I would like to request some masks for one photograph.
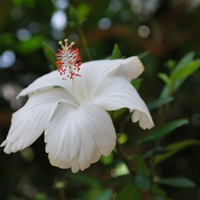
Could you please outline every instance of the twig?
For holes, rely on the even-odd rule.
[[[131,175],[134,176],[136,175],[135,170],[134,163],[131,157],[126,155],[122,148],[121,149],[121,145],[117,142],[116,147],[118,154],[123,161],[124,161],[128,168]]]

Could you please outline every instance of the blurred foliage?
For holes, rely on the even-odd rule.
[[[66,38],[75,42],[81,53],[82,61],[108,58],[113,59],[135,55],[138,55],[144,64],[145,70],[141,78],[131,82],[146,102],[151,112],[156,125],[155,129],[148,131],[141,130],[137,124],[131,123],[131,117],[128,109],[122,109],[111,113],[119,139],[116,148],[110,156],[102,158],[88,169],[73,175],[70,170],[62,170],[51,166],[44,149],[43,135],[30,147],[18,153],[6,155],[1,148],[0,155],[0,199],[4,200],[55,200],[127,200],[131,199],[138,200],[200,200],[200,159],[199,155],[200,99],[199,87],[200,83],[200,46],[200,26],[197,20],[200,16],[200,3],[196,0],[160,0],[107,0],[95,1],[41,0],[0,0],[0,143],[4,140],[8,132],[12,113],[24,104],[25,99],[14,99],[21,89],[27,86],[38,77],[52,70],[54,63],[54,55],[58,46],[57,42]]]

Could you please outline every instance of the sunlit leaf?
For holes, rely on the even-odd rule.
[[[128,138],[126,134],[125,133],[121,133],[118,139],[118,143],[121,144],[123,144],[127,142]]]
[[[113,194],[113,191],[110,189],[103,191],[99,196],[94,199],[95,200],[110,200]]]
[[[162,80],[167,84],[170,85],[171,83],[170,77],[168,75],[164,73],[158,73],[158,77]]]
[[[117,193],[117,194],[115,198],[115,200],[141,200],[142,198],[142,196],[140,190],[136,187],[134,183],[130,183],[126,185]]]
[[[175,187],[195,187],[195,183],[190,180],[186,178],[164,178],[166,179],[161,179],[155,183],[160,184],[162,184]]]
[[[101,156],[100,161],[106,165],[108,165],[112,163],[113,161],[113,154],[111,153],[110,155],[106,156]]]
[[[173,82],[174,81],[175,81],[181,78],[183,78],[187,77],[193,73],[198,69],[200,68],[200,59],[196,59],[198,60],[195,60],[189,64],[183,67],[178,69],[174,72],[173,73],[171,78]]]
[[[166,85],[164,87],[162,92],[160,96],[160,99],[164,99],[170,96],[169,95],[169,94],[172,87],[172,83],[171,79],[168,75],[163,73],[159,73],[158,76]]]
[[[147,105],[150,111],[157,108],[170,102],[174,100],[174,98],[172,97],[168,97],[160,99],[159,99],[152,102]]]
[[[124,175],[129,174],[129,170],[126,164],[122,163],[118,163],[118,165],[117,163],[115,167],[112,171],[112,176],[115,177]]]
[[[146,143],[144,142],[154,141],[161,138],[166,136],[172,131],[177,128],[181,126],[189,123],[189,120],[187,119],[182,119],[174,121],[173,121],[163,125],[160,127],[154,130],[149,134],[145,137],[138,141],[139,144]]]
[[[56,53],[52,47],[45,42],[43,40],[43,44],[42,42],[43,46],[45,55],[48,60],[51,64],[53,67],[55,71],[56,68],[56,64],[55,66],[56,59],[55,55]]]
[[[190,52],[188,53],[178,62],[173,71],[175,71],[189,64],[194,58],[195,53],[194,52]]]
[[[165,160],[170,157],[174,154],[187,147],[194,145],[199,145],[200,143],[200,141],[196,140],[187,140],[185,141],[177,142],[173,144],[169,145],[165,147],[166,149],[170,150],[169,152],[163,155],[156,156],[155,161],[156,165],[157,164]]]
[[[188,52],[190,53],[186,54],[187,55],[183,57],[185,58],[181,59],[181,60],[177,65],[174,70],[172,74],[172,75],[178,72],[175,71],[177,71],[184,67],[188,65],[193,61],[195,53],[194,55],[194,52]],[[188,76],[181,78],[179,78],[179,79],[175,81],[174,85],[174,89],[173,87],[174,91],[175,91],[183,84],[187,77]]]
[[[184,56],[177,64],[171,72],[170,78],[174,72],[175,73],[178,69],[179,70],[185,66],[190,64],[192,61],[194,57],[194,52],[190,52]],[[187,78],[181,78],[177,80],[176,81],[174,84],[173,88],[170,86],[166,84],[164,87],[162,92],[161,93],[160,98],[164,98],[168,96],[169,96],[170,92],[172,92],[171,90],[173,89],[175,91],[181,86],[186,79]],[[170,79],[171,81],[171,78]]]

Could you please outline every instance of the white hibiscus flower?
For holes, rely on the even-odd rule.
[[[81,69],[79,72],[79,65],[76,65],[78,73],[76,78],[76,73],[72,73],[75,75],[72,79],[62,80],[58,72],[54,71],[39,78],[20,92],[19,97],[28,95],[29,99],[23,107],[13,114],[11,126],[7,138],[0,146],[5,146],[4,151],[6,153],[16,152],[29,146],[44,132],[46,147],[50,162],[54,166],[62,168],[71,168],[74,173],[87,168],[93,163],[97,162],[101,155],[108,156],[114,148],[116,143],[116,133],[111,119],[107,111],[117,110],[124,107],[128,107],[132,113],[132,122],[139,122],[140,128],[147,129],[153,128],[154,124],[147,108],[135,89],[130,83],[131,80],[137,78],[144,70],[143,65],[137,57],[131,57],[126,59],[104,60],[86,62],[81,65]],[[62,49],[68,56],[69,50],[64,47]],[[60,59],[64,64],[61,51]]]

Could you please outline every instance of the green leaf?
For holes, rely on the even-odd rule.
[[[0,42],[3,44],[8,45],[12,45],[10,44],[14,43],[15,39],[14,40],[14,35],[12,33],[8,32],[4,33],[1,33],[0,36]]]
[[[151,132],[151,133],[147,135],[147,136],[137,142],[140,144],[151,141],[154,141],[161,138],[166,136],[173,130],[185,124],[188,124],[189,122],[189,120],[185,118],[183,119],[177,120],[163,125],[160,127],[152,131]]]
[[[90,7],[90,5],[86,3],[80,3],[77,8],[77,10],[78,14],[81,19],[85,19],[89,14],[91,10]]]
[[[166,84],[163,89],[160,96],[160,99],[163,99],[169,97],[170,91],[172,87],[170,86],[172,85],[168,85]]]
[[[122,57],[121,52],[119,48],[118,44],[115,44],[113,48],[112,55],[112,59],[120,59]]]
[[[138,173],[134,178],[133,180],[137,187],[145,191],[148,191],[151,185],[150,178],[149,174],[142,173]]]
[[[80,27],[82,25],[82,21],[81,17],[80,17],[78,12],[76,8],[74,6],[70,5],[69,7],[69,11],[68,11],[71,22],[72,22],[72,19],[75,27]]]
[[[143,157],[145,158],[149,158],[155,156],[164,154],[170,151],[171,150],[168,150],[162,147],[156,147],[152,149],[147,152]]]
[[[23,5],[27,6],[29,8],[33,8],[36,2],[34,1],[36,0],[12,0],[12,1],[15,6],[15,7]]]
[[[176,62],[172,60],[168,60],[166,64],[165,62],[166,68],[167,66],[170,70],[171,69],[175,66]]]
[[[151,53],[148,51],[146,51],[138,55],[138,58],[141,59],[142,59],[149,55]]]
[[[162,179],[158,181],[156,181],[157,184],[161,184],[175,187],[195,187],[195,183],[190,180],[186,178],[164,178],[166,179]]]
[[[108,165],[113,163],[113,153],[109,154],[111,155],[105,156],[101,156],[100,160],[104,165]]]
[[[39,49],[40,47],[41,49],[42,44],[43,39],[44,41],[44,37],[41,35],[34,35],[36,36],[32,36],[29,40],[25,41],[20,41],[17,46],[18,50],[19,51],[23,54],[25,54],[33,52]]]
[[[143,190],[148,191],[151,185],[150,172],[149,168],[148,168],[144,159],[145,158],[135,155],[133,156],[136,169],[137,173],[133,180],[134,180],[135,185],[139,188]]]
[[[178,63],[175,67],[173,71],[175,71],[189,64],[194,58],[195,53],[194,52],[190,52],[186,54]]]
[[[157,187],[154,187],[152,193],[152,194],[156,199],[157,200],[171,200],[173,199],[169,199],[167,196],[166,192],[164,190]]]
[[[98,188],[97,189],[101,187],[101,183],[96,179],[92,176],[88,175],[84,173],[78,173],[76,174],[71,174],[70,177],[72,179],[76,181],[77,181],[77,182],[89,187],[90,188],[96,188],[94,189]]]
[[[200,66],[200,59],[196,59],[198,60],[195,60],[189,64],[181,68],[180,68],[173,72],[171,78],[173,82],[174,80],[174,82],[179,79],[181,78],[185,78],[187,77],[196,71]]]
[[[35,199],[38,200],[47,200],[48,199],[46,195],[42,193],[38,193],[35,195]]]
[[[118,141],[119,144],[123,144],[127,142],[128,139],[127,134],[123,133],[122,132],[119,136]]]
[[[110,200],[113,194],[113,191],[110,189],[103,191],[99,196],[94,199],[95,200]]]
[[[147,105],[150,111],[157,108],[170,102],[174,100],[174,98],[172,97],[168,97],[160,99],[159,99],[152,102]]]
[[[200,141],[196,140],[185,140],[187,141],[183,141],[172,144],[165,147],[166,149],[170,150],[169,152],[163,155],[156,156],[155,161],[156,165],[157,164],[165,160],[170,157],[174,154],[187,147],[194,145],[200,145]]]
[[[152,195],[150,195],[150,200],[157,200],[157,198]],[[165,199],[160,199],[163,200]]]
[[[158,73],[158,77],[162,80],[168,85],[172,84],[171,83],[170,77],[166,74],[162,73]]]
[[[123,185],[125,185],[127,181],[128,179],[129,181],[129,174],[125,174],[127,175],[124,175],[113,177],[104,182],[105,185],[109,184],[113,184],[113,182],[119,183],[123,183]]]
[[[170,78],[174,72],[175,73],[178,70],[185,66],[190,64],[192,61],[194,57],[194,52],[190,52],[184,56],[178,63],[171,72],[172,72]],[[174,84],[174,88],[173,88],[169,85],[165,85],[161,93],[160,98],[164,98],[168,96],[169,96],[169,93],[170,95],[172,88],[175,91],[182,85],[186,78],[182,78],[178,80],[177,79],[175,83]]]
[[[172,84],[171,77],[170,77],[166,74],[162,73],[158,73],[158,77],[162,80],[163,80],[163,82],[167,85],[165,85],[161,94],[160,99],[164,99],[168,97],[172,87]]]
[[[56,68],[56,63],[55,65],[56,61],[56,56],[55,55],[56,53],[52,47],[45,42],[43,41],[42,45],[43,44],[44,53],[49,62],[51,63],[54,68],[55,71]]]
[[[124,162],[119,162],[121,163],[117,163],[115,167],[112,171],[113,178],[114,177],[116,177],[129,174],[129,170],[127,166]]]
[[[128,110],[126,109],[128,108],[121,108],[121,109],[114,111],[109,112],[113,120],[114,119],[115,119],[119,117]]]
[[[135,89],[138,91],[143,80],[142,78],[139,78],[134,80],[130,83],[135,87]]]
[[[140,190],[136,187],[134,183],[130,183],[126,185],[116,194],[115,200],[141,200],[142,198],[142,196]]]
[[[80,21],[79,20],[79,18],[77,10],[74,6],[70,5],[69,8],[68,12],[70,17],[74,20],[74,22]]]

